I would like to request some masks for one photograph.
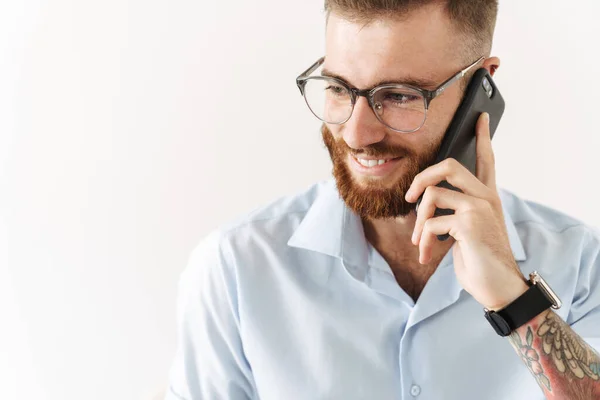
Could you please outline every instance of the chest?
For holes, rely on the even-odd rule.
[[[480,306],[467,296],[463,296],[452,306],[415,324],[413,313],[423,313],[418,304],[412,311],[394,301],[375,300],[371,305],[348,298],[338,302],[334,300],[310,310],[299,308],[295,314],[287,314],[269,329],[263,329],[245,333],[243,337],[244,347],[253,370],[254,379],[261,400],[272,400],[381,399],[407,400],[416,398],[426,400],[449,399],[536,399],[539,389],[535,381],[507,341],[495,334],[481,314]]]
[[[429,280],[439,265],[444,255],[435,255],[431,262],[424,264],[418,263],[418,254],[412,257],[408,257],[404,256],[400,257],[388,254],[384,256],[393,273],[397,283],[415,302],[418,298]]]

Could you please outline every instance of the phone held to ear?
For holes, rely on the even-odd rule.
[[[434,165],[448,158],[454,158],[467,168],[471,173],[476,174],[476,124],[478,119],[483,112],[487,112],[490,117],[490,131],[492,139],[503,114],[506,104],[486,68],[480,68],[474,74],[467,88],[464,96],[444,137]],[[454,210],[437,208],[433,217],[454,214]],[[463,192],[444,180],[435,186]],[[449,234],[437,236],[438,240],[443,241],[449,239]],[[416,204],[417,213],[422,199],[422,193]]]

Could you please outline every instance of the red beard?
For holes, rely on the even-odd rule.
[[[416,175],[434,162],[439,146],[430,146],[424,154],[418,156],[404,148],[395,148],[383,143],[375,143],[363,149],[361,153],[352,152],[342,138],[337,143],[330,131],[324,123],[321,129],[323,141],[329,152],[333,165],[333,173],[338,191],[348,207],[363,219],[380,219],[402,217],[407,215],[415,209],[415,204],[405,201],[405,195]],[[365,155],[377,157],[382,156],[405,157],[402,168],[406,170],[397,181],[390,185],[385,185],[376,181],[370,182],[367,187],[357,184],[353,178],[347,162],[349,152],[356,156]]]

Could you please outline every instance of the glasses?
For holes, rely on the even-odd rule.
[[[353,112],[356,101],[359,96],[365,97],[379,121],[389,128],[396,132],[411,133],[417,131],[424,125],[430,102],[451,85],[466,75],[471,69],[486,57],[482,57],[444,82],[434,90],[428,90],[405,84],[383,84],[370,89],[361,90],[351,87],[345,82],[338,78],[327,76],[309,76],[324,63],[325,57],[321,58],[309,68],[297,77],[296,82],[299,89],[312,113],[321,121],[332,124],[343,124],[349,120]]]

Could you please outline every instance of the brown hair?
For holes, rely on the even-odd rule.
[[[464,58],[474,58],[484,55],[488,56],[490,52],[496,21],[498,5],[498,0],[324,0],[327,17],[333,12],[352,22],[368,23],[378,19],[399,19],[406,18],[411,11],[426,5],[437,4],[444,5],[448,16],[460,35],[464,35],[467,45],[463,50]]]

